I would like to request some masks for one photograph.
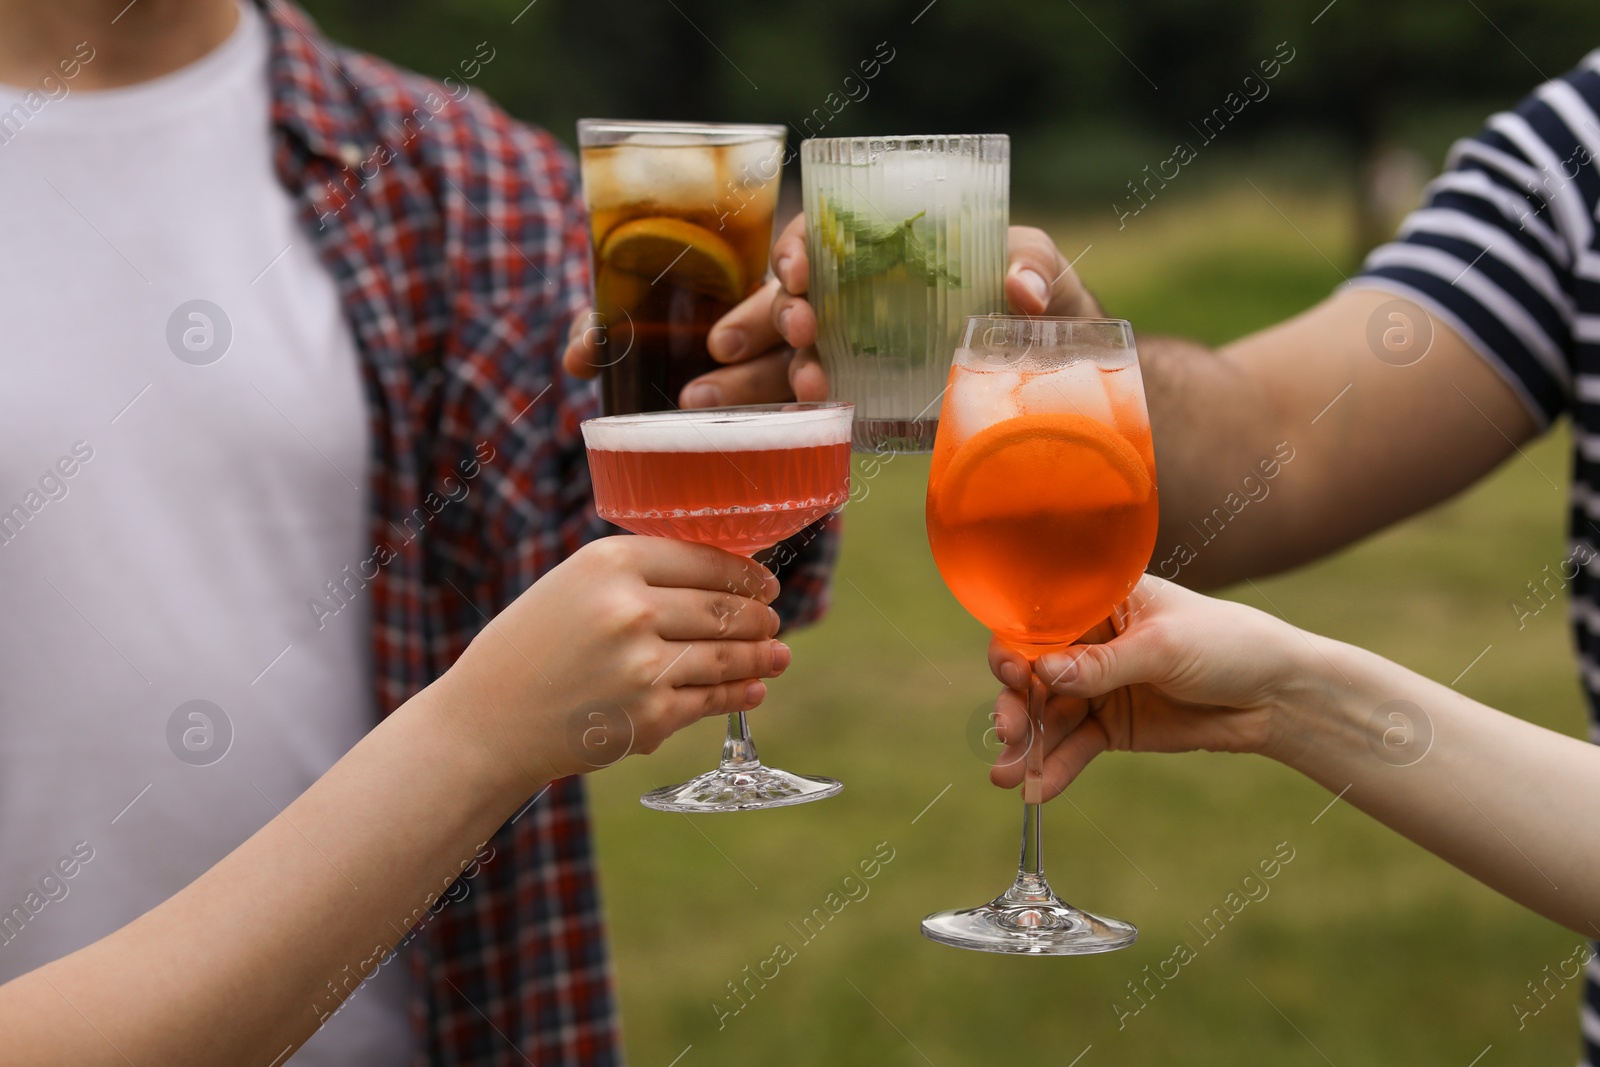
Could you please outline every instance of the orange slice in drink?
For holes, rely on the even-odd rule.
[[[745,286],[744,271],[737,254],[730,244],[716,233],[684,220],[670,217],[649,217],[632,220],[617,227],[606,237],[600,249],[599,260],[606,266],[653,282],[666,278],[693,291],[730,303],[743,299]]]
[[[602,263],[596,277],[597,309],[601,314],[621,320],[623,311],[632,312],[647,297],[650,287],[650,280]]]
[[[1015,416],[988,427],[958,446],[938,477],[938,510],[946,523],[970,522],[1064,511],[1090,511],[1145,502],[1154,487],[1141,457],[1119,433],[1097,420],[1069,412]]]

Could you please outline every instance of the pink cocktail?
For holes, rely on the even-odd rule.
[[[702,425],[680,415],[648,420],[643,416],[585,430],[597,507],[604,518],[635,533],[705,543],[747,556],[772,546],[843,504],[848,491],[850,442],[809,443],[811,438],[830,436],[835,418],[765,425],[766,420],[749,421],[742,426]],[[775,447],[759,447],[763,437],[782,432],[794,442]],[[633,422],[657,421],[668,425],[624,426]],[[641,447],[608,447],[631,439]],[[773,413],[812,416],[810,411]],[[718,438],[726,447],[707,447]]]
[[[605,519],[637,534],[703,543],[748,556],[775,545],[843,505],[848,498],[852,405],[843,403],[793,404],[662,412],[592,419],[582,424],[598,513]],[[646,807],[683,812],[736,811],[798,804],[835,795],[843,786],[834,779],[800,776],[760,764],[744,713],[729,716],[728,731],[720,767],[685,783],[653,790],[640,799]]]

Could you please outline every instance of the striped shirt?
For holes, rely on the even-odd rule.
[[[1493,115],[1478,134],[1452,146],[1444,173],[1431,184],[1425,204],[1407,218],[1396,239],[1372,252],[1355,284],[1388,290],[1414,300],[1449,324],[1499,371],[1544,429],[1564,413],[1571,415],[1575,448],[1569,516],[1570,560],[1593,561],[1600,542],[1600,208],[1600,53],[1597,49],[1569,74],[1540,86],[1511,111]],[[1600,585],[1591,566],[1574,566],[1570,590],[1573,623],[1593,740],[1600,743]],[[1580,1012],[1585,1065],[1600,1067],[1600,963],[1589,961]]]

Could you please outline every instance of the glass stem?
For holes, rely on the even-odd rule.
[[[1038,676],[1036,661],[1030,661],[1027,700],[1029,722],[1023,786],[1024,812],[1018,876],[1015,884],[1007,895],[1017,899],[1037,899],[1050,896],[1042,865],[1042,817],[1044,742],[1044,711],[1048,693],[1044,681]]]
[[[759,765],[759,760],[744,711],[728,715],[727,730],[721,762],[723,769],[748,770]]]
[[[745,771],[761,766],[745,713],[728,714],[725,740],[720,765],[723,770]],[[755,559],[756,555],[765,553],[752,553],[750,558]]]

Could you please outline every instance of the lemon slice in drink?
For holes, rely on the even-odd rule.
[[[654,282],[668,279],[695,292],[730,303],[743,299],[745,287],[744,271],[737,254],[730,244],[717,234],[685,220],[668,217],[648,217],[632,220],[617,227],[605,238],[598,257],[605,266]]]
[[[1154,488],[1140,454],[1115,430],[1094,419],[1070,413],[1027,414],[1003,420],[979,432],[956,448],[940,476],[937,507],[944,522],[955,523],[1010,518],[1053,512],[1088,511],[1144,503]],[[1050,546],[1040,545],[1040,551],[1051,551]]]

